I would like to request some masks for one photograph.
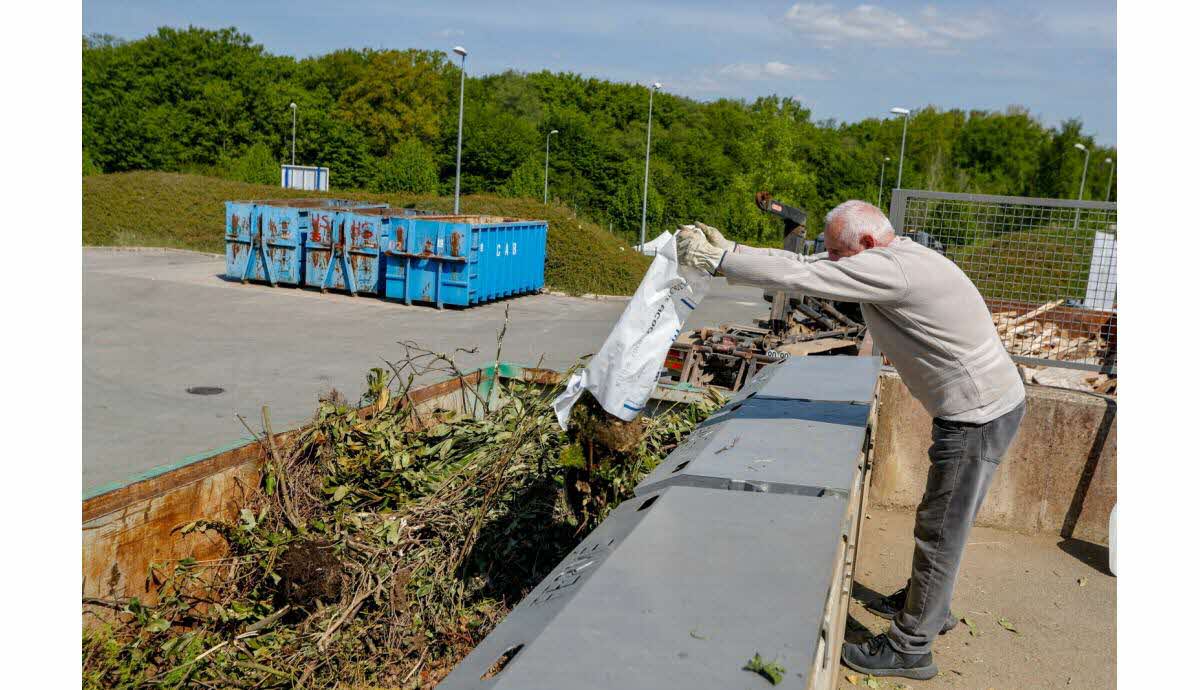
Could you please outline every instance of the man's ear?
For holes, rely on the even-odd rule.
[[[877,245],[875,238],[871,235],[865,234],[860,237],[860,244],[863,248],[865,250],[873,248]]]

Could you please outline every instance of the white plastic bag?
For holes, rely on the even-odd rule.
[[[603,345],[583,370],[572,375],[564,391],[553,403],[560,426],[566,431],[571,408],[585,390],[589,391],[607,412],[624,421],[631,421],[639,415],[654,389],[668,350],[681,331],[686,318],[704,299],[712,279],[706,272],[678,264],[674,235],[665,232],[650,243],[659,247],[657,254],[638,288]]]
[[[670,232],[665,232],[653,240],[643,245],[637,247],[638,251],[643,254],[651,256],[656,256],[661,247],[673,240],[673,236]]]

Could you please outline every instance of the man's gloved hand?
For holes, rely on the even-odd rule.
[[[711,244],[706,238],[703,232],[695,226],[689,225],[679,227],[675,236],[678,259],[681,265],[689,266],[703,270],[711,274],[715,273],[725,254],[725,250]]]
[[[702,231],[708,242],[720,249],[727,251],[734,251],[736,244],[726,239],[718,229],[696,221],[695,226]]]

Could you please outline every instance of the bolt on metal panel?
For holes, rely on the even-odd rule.
[[[766,367],[747,383],[731,401],[735,403],[752,396],[817,401],[869,402],[873,399],[877,381],[882,364],[880,357],[863,357],[834,355],[789,357],[786,361]]]
[[[630,688],[688,688],[697,690],[751,687],[763,681],[742,668],[755,653],[786,668],[782,688],[806,688],[824,634],[823,617],[847,506],[843,498],[760,495],[687,487],[673,487],[623,503],[584,544],[609,543],[609,553],[582,573],[565,596],[537,604],[578,557],[574,552],[437,686],[445,690],[468,688],[555,690]],[[604,535],[612,522],[619,537]]]
[[[870,410],[870,404],[838,402],[814,402],[755,397],[728,406],[698,427],[683,444],[666,457],[634,490],[639,495],[671,485],[693,486],[733,490],[818,496],[833,493],[847,496],[851,490],[865,438]]]

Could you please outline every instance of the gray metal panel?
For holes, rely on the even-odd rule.
[[[765,682],[741,668],[756,653],[787,668],[781,688],[804,688],[816,656],[823,617],[847,506],[844,499],[751,494],[694,488],[675,487],[631,501],[638,519],[630,533],[614,542],[607,557],[576,585],[566,605],[558,605],[551,614],[532,619],[525,601],[438,686],[443,689],[550,690],[652,688],[720,689],[755,687]],[[503,669],[485,681],[482,677],[506,654],[511,655]]]
[[[685,443],[668,455],[634,490],[640,495],[671,485],[697,486],[724,489],[817,496],[831,492],[849,495],[865,436],[870,406],[862,403],[794,401],[757,396],[728,406],[696,429]]]
[[[806,356],[790,357],[783,362],[765,367],[730,401],[734,404],[752,396],[821,401],[845,401],[870,402],[873,398],[881,364],[880,357],[835,356]]]
[[[615,549],[643,519],[645,510],[639,510],[648,499],[642,498],[623,502],[574,549],[512,610],[501,624],[470,653],[438,687],[443,688],[463,688],[490,687],[491,683],[481,683],[480,679],[505,652],[538,637],[549,623],[577,595],[588,578],[595,574]]]

